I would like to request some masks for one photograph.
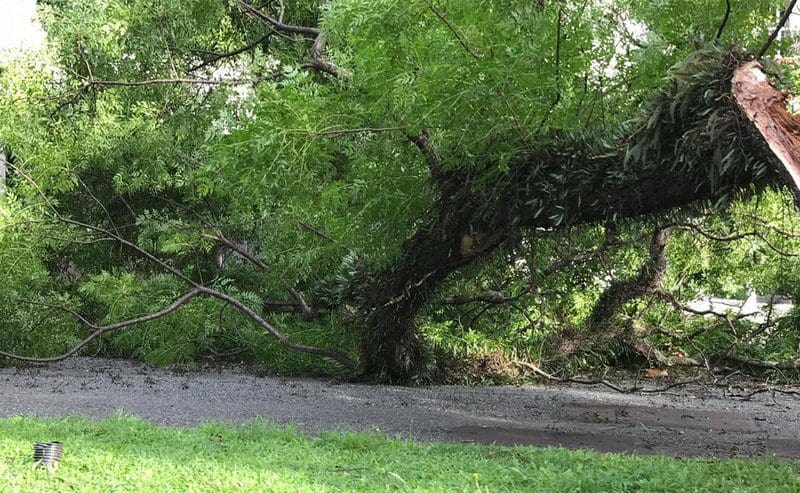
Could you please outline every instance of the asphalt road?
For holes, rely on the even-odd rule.
[[[621,394],[603,387],[567,386],[479,387],[442,386],[415,388],[357,384],[336,384],[325,380],[256,376],[236,368],[189,372],[178,372],[129,361],[86,358],[74,358],[48,367],[34,368],[0,368],[0,416],[27,415],[54,417],[72,415],[100,418],[117,413],[132,414],[162,426],[192,426],[209,420],[241,424],[259,417],[281,424],[294,424],[312,434],[324,430],[365,430],[418,439],[484,443],[549,445],[605,451],[682,456],[800,458],[800,398],[796,395],[764,392],[747,399],[721,388],[693,385],[658,394]]]

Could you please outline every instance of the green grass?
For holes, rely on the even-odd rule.
[[[289,492],[388,491],[444,491],[618,492],[635,491],[662,492],[717,491],[800,492],[800,462],[681,460],[658,457],[636,457],[552,449],[416,443],[369,435],[329,433],[313,439],[293,431],[258,422],[242,427],[211,424],[189,429],[163,429],[134,418],[121,417],[100,421],[73,418],[55,420],[20,417],[0,420],[0,492],[58,491],[103,492],[119,491],[188,492],[267,491]],[[54,472],[34,468],[31,460],[33,442],[63,440],[65,452],[60,468]]]

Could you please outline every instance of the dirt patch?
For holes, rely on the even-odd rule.
[[[676,388],[662,394],[621,394],[607,388],[578,385],[498,386],[494,387],[441,386],[418,388],[357,384],[336,384],[325,380],[252,375],[238,368],[216,368],[208,371],[176,372],[123,360],[75,358],[44,368],[0,368],[0,416],[31,415],[55,417],[73,415],[102,418],[119,413],[135,415],[162,426],[193,426],[210,420],[241,424],[257,418],[295,425],[312,434],[327,430],[369,431],[424,440],[448,440],[462,442],[554,446],[640,454],[716,457],[772,457],[800,460],[800,400],[797,395],[765,392],[751,395],[745,391],[697,385]],[[665,382],[619,382],[623,386],[662,387]]]
[[[565,419],[599,424],[612,423],[618,426],[660,427],[686,429],[718,430],[723,432],[754,433],[760,431],[757,421],[759,417],[724,411],[713,411],[659,408],[640,406],[625,406],[586,404],[565,405],[564,413]]]

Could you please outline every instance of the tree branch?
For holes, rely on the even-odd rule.
[[[404,126],[393,126],[391,127],[367,127],[347,129],[334,129],[315,133],[314,136],[319,138],[326,137],[339,137],[349,135],[367,134],[376,133],[382,133],[406,130]]]
[[[280,19],[276,19],[252,5],[242,0],[238,0],[239,6],[249,15],[272,26],[277,30],[287,33],[300,35],[314,39],[320,34],[320,30],[313,27],[299,26],[286,24]]]
[[[333,63],[324,58],[325,44],[325,35],[320,29],[313,27],[292,25],[282,22],[283,10],[282,8],[280,18],[276,19],[252,5],[242,0],[238,0],[237,3],[245,13],[267,24],[273,29],[280,32],[291,34],[299,35],[313,40],[309,60],[303,67],[310,68],[327,73],[337,78],[348,79],[350,75]]]
[[[775,28],[772,32],[767,40],[758,53],[757,58],[762,58],[764,56],[788,21],[792,13],[797,2],[797,0],[789,0],[788,4]]]
[[[139,317],[103,326],[94,324],[79,313],[67,307],[38,302],[28,302],[28,303],[51,307],[70,313],[82,323],[94,331],[91,334],[69,350],[57,356],[44,358],[31,357],[0,351],[0,356],[10,359],[33,363],[51,363],[66,359],[74,355],[92,341],[106,333],[127,327],[161,318],[174,312],[193,298],[201,294],[202,290],[198,288],[193,288],[182,295],[171,304],[161,310]]]
[[[456,28],[447,18],[445,14],[437,10],[430,0],[428,4],[429,9],[444,23],[453,34],[459,43],[471,57],[477,60],[481,60],[482,58],[480,54],[471,49],[466,41]]]
[[[278,79],[287,75],[288,71],[280,70],[264,76],[253,78],[214,79],[192,78],[169,78],[149,79],[137,81],[95,80],[96,79],[87,80],[84,89],[90,87],[96,86],[107,87],[137,87],[155,85],[206,85],[215,86],[238,85],[257,84],[261,82]],[[301,68],[305,68],[304,64]]]
[[[329,358],[337,362],[350,371],[355,372],[359,365],[345,354],[335,350],[300,344],[292,342],[280,331],[247,306],[240,301],[218,290],[201,284],[193,280],[182,272],[141,247],[106,229],[94,225],[71,219],[61,214],[30,175],[17,166],[13,165],[16,171],[25,178],[39,195],[57,220],[63,223],[84,228],[113,239],[130,248],[134,251],[159,265],[163,269],[190,285],[192,289],[174,303],[165,309],[152,314],[111,325],[112,329],[105,327],[95,326],[99,332],[63,355],[58,356],[53,361],[57,361],[73,355],[92,339],[105,332],[154,319],[165,315],[180,307],[193,297],[204,294],[227,303],[241,313],[245,315],[275,338],[281,346],[290,349]],[[92,327],[90,322],[75,312],[72,313],[77,316],[86,324]],[[42,362],[49,362],[49,359],[36,358],[24,360],[34,362],[38,359]],[[5,356],[11,358],[17,355],[0,352],[0,356]]]
[[[726,11],[724,15],[723,19],[717,31],[716,35],[716,39],[719,40],[722,35],[730,16],[731,10],[731,0],[726,0]]]
[[[209,65],[222,59],[233,57],[252,49],[263,43],[271,37],[273,33],[271,31],[247,44],[235,50],[222,53],[211,52],[209,58],[203,61],[198,64],[188,68],[188,71],[192,72]]]
[[[772,250],[780,255],[788,257],[795,257],[799,255],[782,250],[776,246],[759,231],[752,231],[734,234],[727,236],[719,236],[704,230],[699,226],[689,223],[675,223],[670,225],[676,229],[694,232],[710,240],[721,242],[730,242],[749,237],[755,237],[761,240]]]

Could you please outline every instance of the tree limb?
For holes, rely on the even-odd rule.
[[[310,52],[309,61],[302,66],[305,68],[312,68],[318,71],[327,73],[335,78],[348,79],[350,74],[325,58],[324,54],[326,41],[324,32],[315,27],[301,26],[287,24],[282,21],[282,8],[280,18],[276,19],[252,5],[242,0],[237,0],[238,4],[245,13],[267,24],[272,28],[280,32],[298,35],[314,40]]]
[[[792,13],[797,2],[797,0],[789,0],[788,4],[781,17],[778,23],[763,46],[759,51],[757,57],[762,59],[788,21]]]
[[[158,311],[139,317],[107,325],[96,325],[77,312],[66,307],[37,302],[28,303],[56,308],[71,314],[86,326],[94,330],[91,334],[69,350],[57,356],[44,358],[31,357],[0,351],[0,356],[10,359],[33,363],[51,363],[66,359],[74,355],[93,340],[109,332],[161,318],[174,312],[193,298],[199,296],[203,291],[199,288],[193,288],[182,295],[168,306]]]
[[[237,49],[227,52],[219,53],[211,52],[209,58],[193,66],[188,68],[188,71],[193,72],[220,60],[233,57],[253,49],[263,43],[271,37],[273,33],[271,31],[247,44]]]
[[[117,241],[160,266],[164,270],[187,283],[193,288],[174,303],[165,309],[143,317],[113,324],[113,330],[164,316],[178,308],[194,297],[203,294],[227,303],[241,313],[245,315],[271,335],[285,348],[329,358],[335,361],[348,370],[354,372],[358,370],[359,365],[345,354],[335,350],[291,342],[287,336],[265,320],[256,312],[240,301],[220,291],[197,282],[192,279],[176,268],[134,243],[104,228],[72,219],[61,214],[30,175],[16,165],[12,165],[16,171],[28,181],[45,203],[48,208],[57,220],[63,223],[84,228],[113,239]],[[61,356],[56,357],[55,361],[71,356],[91,340],[109,329],[104,327],[94,326],[103,331]],[[0,356],[12,357],[17,355],[0,352]],[[80,317],[85,324],[90,324],[87,319]],[[50,362],[46,358],[39,362]]]

